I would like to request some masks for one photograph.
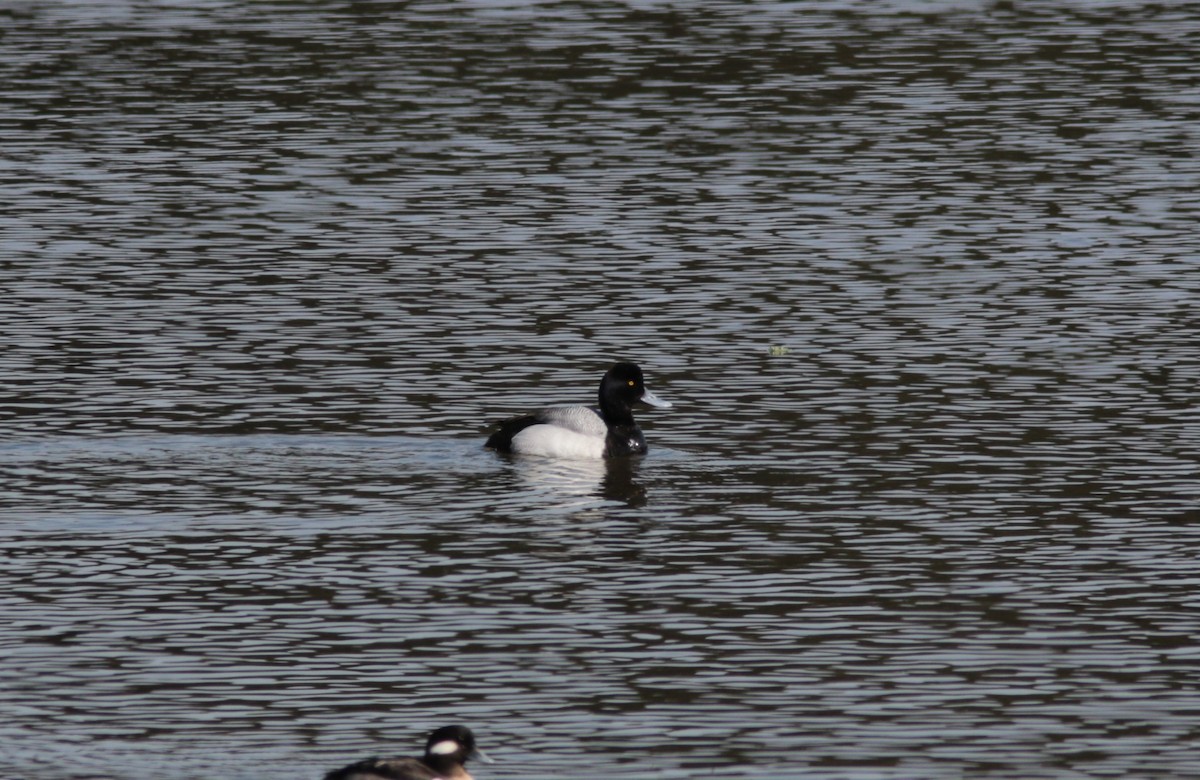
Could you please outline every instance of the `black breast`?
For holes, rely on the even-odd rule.
[[[636,426],[622,426],[611,428],[606,437],[605,457],[616,457],[639,454],[645,454],[648,450],[644,437],[640,429]]]

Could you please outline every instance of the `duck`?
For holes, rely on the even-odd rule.
[[[645,437],[633,418],[632,407],[638,403],[661,408],[669,408],[673,405],[646,389],[642,368],[631,362],[618,362],[608,369],[600,382],[597,407],[567,406],[552,407],[503,421],[487,440],[484,446],[499,452],[565,458],[588,459],[613,458],[648,453]]]
[[[323,780],[474,780],[465,767],[466,760],[473,759],[492,764],[491,759],[476,747],[474,735],[469,728],[458,724],[437,729],[428,736],[424,755],[420,758],[368,758],[326,774]]]

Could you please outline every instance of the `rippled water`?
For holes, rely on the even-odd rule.
[[[416,751],[426,729],[465,721],[497,762],[475,773],[487,778],[776,776],[801,778],[1184,777],[1200,763],[1197,566],[1200,549],[1199,321],[1200,11],[1188,3],[913,3],[865,3],[59,3],[0,8],[0,533],[0,778],[309,778],[363,755]],[[641,413],[651,454],[613,465],[504,459],[480,448],[489,423],[538,404],[588,402],[607,363],[634,358],[674,409]]]

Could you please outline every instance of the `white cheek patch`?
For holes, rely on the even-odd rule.
[[[435,755],[449,755],[460,751],[460,744],[453,740],[444,740],[433,745],[428,748],[428,752]]]

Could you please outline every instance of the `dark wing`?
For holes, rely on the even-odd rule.
[[[518,433],[526,428],[539,422],[536,415],[527,415],[508,419],[500,423],[500,428],[489,436],[485,444],[485,448],[490,448],[502,452],[511,452],[512,440]]]

